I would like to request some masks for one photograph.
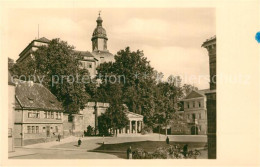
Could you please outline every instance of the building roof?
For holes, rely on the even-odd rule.
[[[114,55],[108,51],[94,51],[92,52],[91,52],[94,57],[99,60],[101,58],[105,58],[106,63],[107,62],[112,61],[113,63],[114,59]]]
[[[46,43],[49,43],[50,41],[50,40],[44,37],[34,40],[35,41]]]
[[[199,91],[193,90],[183,99],[190,99],[194,98],[205,97],[204,95],[205,94]]]
[[[132,117],[137,118],[141,118],[142,120],[143,117],[144,116],[133,112],[131,112],[127,110],[124,111],[124,112],[127,116],[129,118],[134,118]]]
[[[92,53],[88,51],[83,51],[73,50],[73,54],[80,56],[87,57],[94,57]]]
[[[107,36],[106,31],[102,26],[102,21],[103,23],[102,17],[101,19],[100,14],[96,21],[97,22],[97,26],[94,30],[92,35],[92,39],[91,39],[92,41],[97,38],[103,38],[107,40],[108,40]]]
[[[50,110],[54,110],[63,111],[62,105],[52,93],[46,88],[42,85],[38,83],[34,83],[31,81],[18,81],[17,84],[15,92],[16,96],[16,99],[19,104],[19,106],[25,109],[33,109]]]
[[[201,47],[207,47],[209,45],[216,44],[216,36],[214,36],[208,39],[204,42],[203,43]]]

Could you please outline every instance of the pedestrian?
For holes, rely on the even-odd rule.
[[[58,140],[60,143],[61,136],[62,135],[58,134]]]
[[[168,145],[169,143],[169,137],[167,135],[166,142]]]
[[[132,153],[131,146],[129,146],[129,148],[127,150],[127,159],[132,159]]]
[[[78,142],[78,146],[79,148],[82,142],[80,138],[79,138]]]
[[[183,153],[184,157],[186,157],[188,152],[188,145],[186,143],[183,148]]]

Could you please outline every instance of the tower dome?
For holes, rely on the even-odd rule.
[[[97,26],[94,30],[93,34],[92,35],[92,39],[91,39],[92,41],[97,38],[102,38],[108,40],[106,33],[106,30],[102,27],[102,23],[103,21],[99,13],[99,16],[96,21],[97,22]]]
[[[91,42],[92,40],[92,51],[103,51],[107,52],[107,42],[108,38],[107,37],[106,30],[102,27],[102,23],[103,21],[101,17],[100,18],[100,13],[99,11],[99,15],[96,21],[97,22],[97,26],[94,30],[93,34],[92,35]]]

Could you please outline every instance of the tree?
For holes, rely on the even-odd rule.
[[[112,129],[113,131],[124,128],[128,123],[128,119],[124,111],[125,111],[125,107],[123,106],[122,99],[122,89],[121,84],[114,84],[108,83],[106,89],[107,87],[106,95],[107,95],[113,98],[109,98],[108,103],[109,101],[110,105],[106,112],[103,114],[98,118],[99,122],[98,123],[99,131],[100,133],[105,135],[108,134],[108,129]]]
[[[66,112],[71,113],[77,113],[81,109],[83,109],[89,97],[88,93],[85,92],[86,87],[86,83],[82,82],[82,78],[89,75],[88,71],[80,68],[80,62],[77,60],[81,58],[73,54],[73,46],[68,45],[68,43],[59,39],[54,39],[46,46],[41,46],[33,53],[34,57],[28,57],[28,60],[15,64],[12,70],[16,75],[33,75],[42,79],[41,83],[51,91],[63,105]],[[37,79],[36,82],[40,82]]]
[[[167,136],[167,128],[173,120],[174,116],[174,114],[178,109],[177,100],[180,95],[180,88],[175,86],[174,83],[164,82],[162,82],[157,85],[155,102],[156,104],[155,110],[154,121],[159,128],[159,131],[161,127],[165,127],[166,133]]]
[[[143,52],[138,50],[136,51],[130,51],[129,46],[124,50],[120,50],[115,56],[115,62],[104,63],[100,65],[97,69],[98,75],[96,76],[101,76],[102,83],[98,89],[98,92],[102,92],[98,98],[98,99],[106,101],[110,101],[111,96],[108,96],[109,85],[108,82],[109,82],[108,78],[111,76],[116,76],[117,82],[121,86],[122,94],[122,102],[127,105],[130,111],[140,114],[144,115],[144,123],[149,126],[153,126],[153,120],[152,120],[154,108],[154,99],[153,101],[154,92],[153,90],[156,85],[156,81],[154,75],[154,71],[146,57],[145,58]]]

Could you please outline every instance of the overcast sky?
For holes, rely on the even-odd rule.
[[[132,50],[142,49],[145,55],[157,71],[164,73],[165,77],[169,76],[170,74],[182,76],[185,83],[193,84],[201,89],[205,89],[209,87],[208,80],[203,80],[199,83],[195,80],[186,78],[192,76],[209,75],[209,59],[206,49],[201,47],[203,42],[216,34],[216,26],[215,9],[209,8],[187,8],[149,9],[118,9],[120,8],[111,9],[107,8],[103,9],[82,9],[20,9],[10,10],[4,22],[5,23],[3,36],[6,43],[4,53],[15,60],[17,59],[20,52],[34,39],[38,37],[38,23],[40,26],[40,37],[45,37],[49,39],[60,38],[75,46],[77,50],[88,51],[92,51],[91,38],[93,31],[96,26],[96,20],[98,15],[98,11],[101,10],[101,16],[103,20],[103,26],[106,30],[108,38],[108,50],[113,54],[129,45]]]

